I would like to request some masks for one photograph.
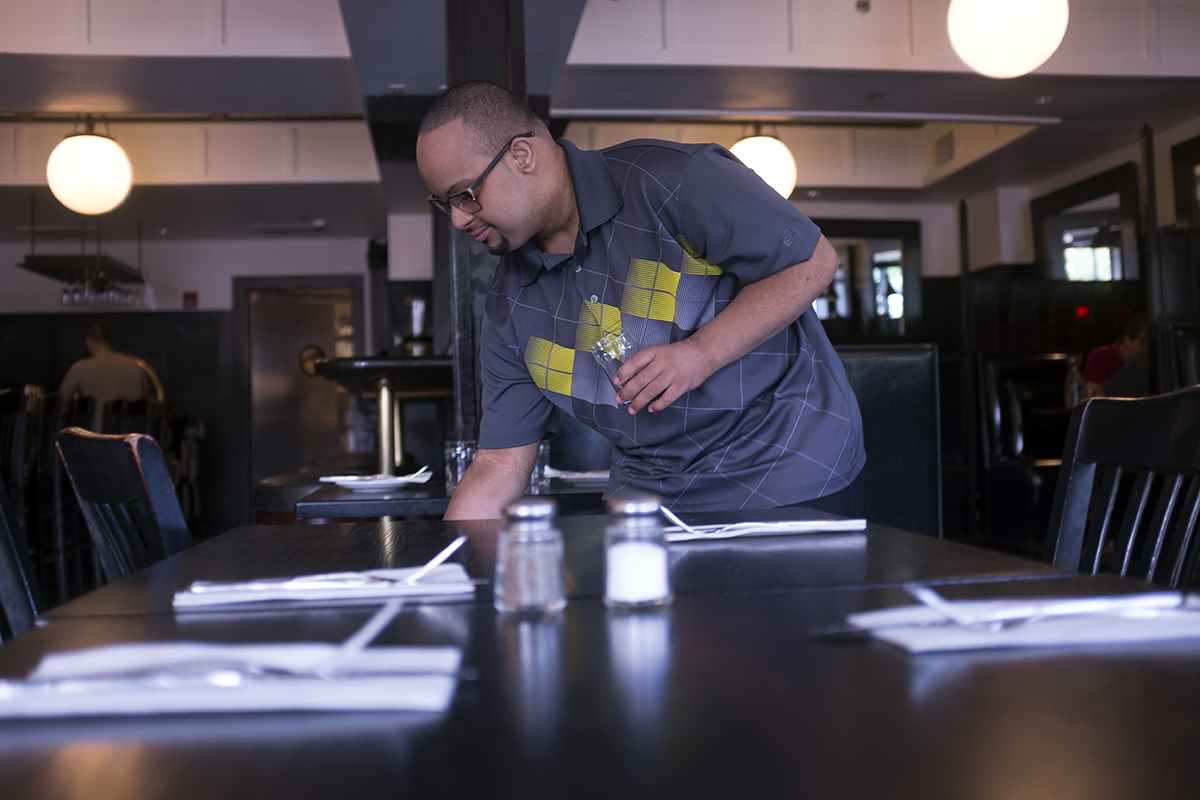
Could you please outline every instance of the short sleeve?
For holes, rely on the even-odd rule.
[[[482,326],[480,354],[481,363],[483,404],[478,443],[478,447],[485,449],[498,449],[522,446],[540,440],[550,430],[553,405],[535,385],[515,346],[505,342],[501,333],[485,314]]]
[[[790,266],[810,259],[820,238],[820,230],[816,225],[726,149],[712,144],[695,152],[684,171],[680,191],[680,224],[687,246],[707,261],[736,276],[742,283],[752,283]]]

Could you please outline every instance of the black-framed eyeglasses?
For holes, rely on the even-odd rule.
[[[512,137],[470,187],[447,198],[441,198],[431,194],[427,199],[432,205],[447,214],[452,214],[452,208],[457,208],[468,213],[475,213],[481,210],[481,205],[475,195],[475,191],[508,151],[514,141],[518,138],[533,137],[536,133],[530,131]]]

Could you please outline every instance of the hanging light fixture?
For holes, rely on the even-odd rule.
[[[1028,73],[1040,66],[1056,51],[1064,36],[1069,18],[1068,0],[951,0],[947,17],[947,26],[952,46],[961,59],[975,71],[993,78],[1010,78]]]
[[[795,187],[797,178],[796,162],[789,148],[776,137],[763,135],[759,126],[755,124],[754,135],[739,140],[729,149],[735,156],[756,173],[770,186],[785,198],[789,198]]]
[[[51,153],[47,163],[47,181],[54,196],[66,207],[81,214],[96,215],[110,211],[120,205],[128,195],[132,184],[132,170],[130,162],[123,149],[109,136],[95,133],[91,118],[86,118],[83,132],[74,132],[57,145]]]

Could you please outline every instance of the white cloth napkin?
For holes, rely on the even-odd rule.
[[[744,522],[721,525],[692,525],[697,533],[688,532],[677,526],[665,527],[664,531],[667,541],[672,543],[681,542],[731,538],[746,536],[766,536],[829,532],[849,532],[866,530],[866,519],[840,519],[819,519],[765,522]]]
[[[433,475],[424,467],[420,470],[410,474],[401,476],[384,474],[364,475],[333,475],[320,477],[318,482],[335,484],[346,488],[367,490],[392,488],[403,485],[417,483],[422,484],[428,482]]]
[[[546,477],[579,483],[594,483],[607,482],[610,476],[609,470],[584,471],[573,471],[561,470],[551,467],[546,467],[545,472]]]
[[[874,637],[915,653],[984,649],[1050,647],[1109,644],[1122,644],[1200,638],[1200,597],[1173,592],[1133,595],[1066,599],[1058,598],[948,602],[965,625],[952,621],[939,611],[924,605],[906,606],[848,615],[848,624],[869,631]]]
[[[445,711],[452,699],[462,654],[454,647],[374,647],[361,650],[339,663],[335,675],[326,677],[314,672],[340,652],[337,644],[305,643],[233,645],[181,642],[162,642],[114,645],[73,652],[47,654],[27,679],[0,681],[0,718],[266,711]]]
[[[475,586],[460,563],[440,564],[412,585],[403,582],[420,568],[382,569],[343,573],[329,573],[280,579],[265,579],[236,583],[196,582],[174,595],[173,606],[178,609],[275,601],[339,601],[401,597],[421,598],[427,600],[446,600],[461,599],[474,593]]]

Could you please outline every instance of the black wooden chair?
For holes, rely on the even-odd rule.
[[[0,392],[0,484],[4,484],[12,509],[10,524],[14,525],[12,533],[18,543],[24,543],[26,536],[25,504],[29,476],[28,421],[27,401],[22,387],[15,387]]]
[[[1056,565],[1089,574],[1107,571],[1177,588],[1194,589],[1200,586],[1200,546],[1196,532],[1200,503],[1200,386],[1146,398],[1098,398],[1079,404],[1073,411],[1052,511],[1046,558]]]
[[[938,537],[942,537],[942,494],[938,360],[936,345],[848,345],[835,348],[843,364],[860,408],[867,462],[863,472],[865,517],[870,521]]]
[[[13,517],[13,508],[4,486],[0,483],[0,638],[19,635],[33,627],[39,614],[44,610],[44,603],[27,554],[15,535]]]
[[[152,437],[140,434],[102,435],[76,428],[66,428],[58,435],[57,446],[90,531],[96,553],[107,580],[113,581],[190,547],[191,540],[160,448]]]

